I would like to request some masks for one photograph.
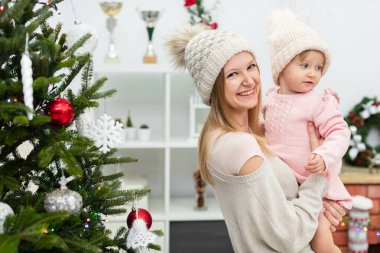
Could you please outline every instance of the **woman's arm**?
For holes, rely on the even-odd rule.
[[[316,175],[311,175],[302,185],[299,190],[299,197],[292,200],[287,200],[283,190],[276,176],[271,168],[265,162],[263,166],[251,174],[247,175],[249,177],[255,175],[255,180],[250,182],[235,184],[231,188],[224,186],[220,194],[226,194],[226,192],[232,192],[235,197],[229,200],[229,202],[233,201],[234,210],[230,216],[234,217],[237,212],[244,223],[239,222],[240,230],[245,231],[246,237],[242,240],[262,241],[276,252],[300,252],[308,247],[309,243],[313,237],[318,226],[318,217],[322,209],[322,198],[327,188],[327,182],[323,176]],[[281,166],[280,169],[289,170],[283,162],[279,160],[271,166]],[[238,180],[245,181],[243,177],[234,177]],[[296,185],[296,181],[288,180]],[[231,222],[227,217],[225,222]],[[253,231],[254,234],[249,234],[249,231]],[[290,177],[295,175],[288,173]],[[236,223],[233,218],[232,223]]]
[[[324,177],[326,173],[319,175],[313,175],[308,178],[299,189],[299,197],[290,201],[287,200],[278,180],[270,168],[267,173],[262,174],[264,159],[258,156],[253,156],[244,163],[239,173],[240,176],[258,174],[262,173],[257,179],[254,186],[250,185],[246,188],[249,193],[243,192],[238,195],[244,195],[243,199],[252,204],[249,208],[254,215],[251,217],[253,223],[248,222],[251,226],[260,229],[260,240],[265,241],[267,245],[279,252],[299,252],[306,248],[314,235],[318,224],[318,217],[322,209],[322,198],[327,188],[327,183]],[[275,162],[270,163],[274,166],[280,167],[281,170],[290,170],[283,162],[276,158]],[[295,175],[289,173],[290,177]],[[237,209],[244,208],[243,206]],[[318,139],[316,137],[313,141]]]

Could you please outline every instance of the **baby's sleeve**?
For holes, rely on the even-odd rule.
[[[330,169],[337,161],[342,159],[348,148],[350,139],[350,133],[347,124],[343,118],[342,114],[339,110],[339,96],[335,92],[330,89],[325,89],[324,94],[318,102],[314,111],[313,118],[314,123],[324,140],[323,144],[312,152],[319,155],[324,159],[327,169]],[[339,171],[335,172],[339,174]]]

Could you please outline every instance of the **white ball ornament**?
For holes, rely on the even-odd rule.
[[[47,194],[45,199],[44,204],[45,209],[49,212],[64,211],[66,211],[73,214],[78,212],[80,211],[83,204],[82,197],[79,193],[76,192],[69,189],[58,189]]]
[[[74,214],[80,211],[83,204],[82,196],[77,192],[71,190],[67,188],[66,184],[75,177],[64,178],[66,177],[62,176],[59,182],[61,186],[60,189],[57,189],[47,194],[44,201],[44,205],[45,209],[49,212],[66,211],[70,213]]]
[[[84,24],[77,22],[67,33],[66,38],[66,42],[69,47],[70,47],[75,44],[78,40],[86,34],[89,33],[92,35],[77,51],[76,49],[75,55],[81,55],[87,53],[92,53],[95,49],[97,45],[98,41],[98,36],[96,30],[92,27],[86,24]]]
[[[13,215],[14,213],[14,212],[11,207],[7,204],[3,202],[0,202],[0,233],[1,235],[4,231],[4,224],[5,220],[8,215]]]

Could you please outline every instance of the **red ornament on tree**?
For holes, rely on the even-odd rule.
[[[63,98],[55,98],[48,102],[48,103],[45,109],[45,114],[50,116],[51,118],[51,124],[57,126],[66,126],[72,122],[74,117],[74,109],[70,102],[70,101],[67,100]]]
[[[149,230],[152,224],[152,217],[148,210],[142,208],[138,208],[138,217],[136,217],[136,210],[134,209],[130,212],[127,218],[127,224],[128,228],[131,228],[133,224],[134,220],[138,219],[142,219],[145,223],[147,227]]]
[[[189,7],[195,4],[196,4],[197,1],[195,0],[185,0],[184,6],[187,7]]]
[[[218,28],[218,24],[215,22],[212,23],[207,25],[210,27],[210,28],[214,30]]]

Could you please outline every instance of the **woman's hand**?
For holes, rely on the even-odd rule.
[[[321,145],[324,140],[325,139],[321,138],[319,131],[317,130],[312,122],[308,122],[307,130],[309,135],[310,144],[312,152],[314,150]]]
[[[340,204],[339,204],[332,200],[325,199],[323,202],[324,210],[325,208],[324,214],[329,221],[332,225],[330,228],[331,232],[335,232],[336,231],[336,227],[339,225],[342,220],[344,215],[346,215],[346,209]]]

